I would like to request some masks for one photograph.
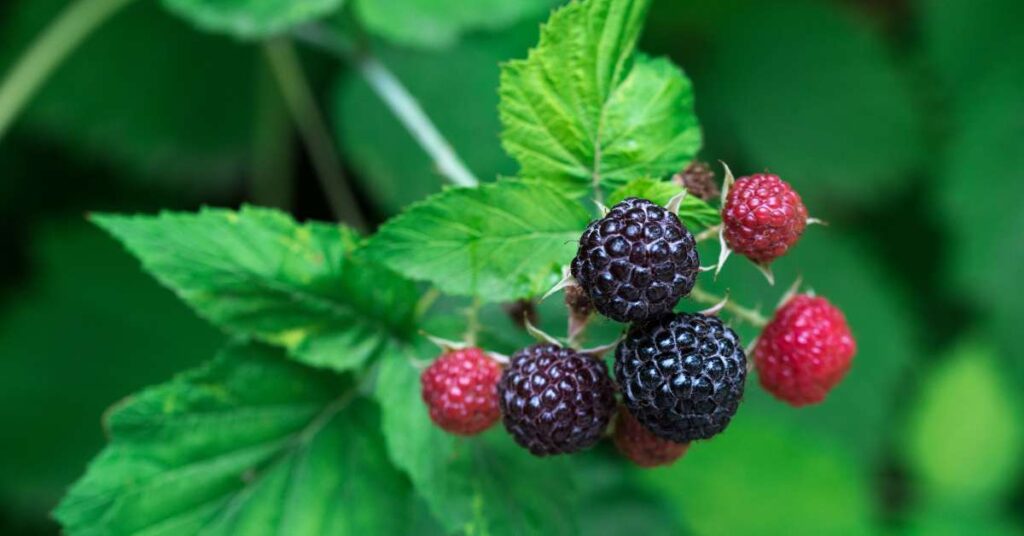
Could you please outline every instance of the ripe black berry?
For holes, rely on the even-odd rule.
[[[735,413],[743,394],[746,376],[746,358],[738,336],[717,318],[696,314],[669,314],[632,326],[623,342],[616,349],[615,374],[623,393],[624,401],[637,420],[658,437],[679,443],[709,438],[724,430]]]
[[[615,409],[614,386],[603,362],[591,356],[551,344],[540,344],[523,349],[516,353],[503,373],[498,385],[499,400],[505,426],[516,442],[538,456],[575,452],[593,445],[600,439]]]
[[[572,275],[590,297],[594,307],[602,314],[619,322],[634,322],[672,311],[678,300],[692,291],[699,269],[699,259],[693,235],[685,228],[676,215],[649,201],[636,198],[628,198],[612,208],[606,216],[591,223],[581,237],[578,253],[571,264]]]

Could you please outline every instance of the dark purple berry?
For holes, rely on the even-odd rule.
[[[699,271],[699,259],[694,237],[683,225],[675,214],[649,201],[636,198],[628,198],[612,208],[606,216],[591,223],[581,237],[578,252],[571,265],[572,275],[588,295],[597,311],[614,320],[622,322],[633,322],[670,312],[681,297],[687,295],[692,289]]]
[[[747,371],[744,350],[737,335],[717,318],[698,314],[668,314],[631,327],[626,337],[616,349],[615,372],[626,406],[638,421],[658,437],[679,443],[710,438],[725,429],[735,413],[743,395]]]
[[[523,349],[515,354],[500,378],[498,386],[499,399],[504,425],[516,442],[537,456],[576,452],[591,446],[600,439],[615,409],[614,385],[603,362],[589,355],[551,344],[540,344]]]

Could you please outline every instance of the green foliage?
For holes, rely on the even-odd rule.
[[[634,53],[650,0],[578,0],[554,13],[542,30],[539,45],[529,53],[528,59],[509,62],[502,67],[500,116],[504,127],[502,138],[505,149],[520,163],[522,177],[551,181],[580,196],[597,185],[610,190],[631,179],[646,176],[660,177],[682,169],[700,149],[701,135],[694,111],[691,82],[670,62]]]
[[[678,506],[679,519],[698,535],[728,534],[737,536],[771,534],[815,535],[822,534],[868,534],[870,529],[871,511],[867,476],[858,474],[851,459],[844,454],[842,445],[766,419],[751,419],[749,412],[742,409],[727,431],[710,442],[694,444],[682,461],[668,468],[649,470],[638,477],[667,496]]]
[[[247,39],[263,38],[286,31],[293,27],[327,15],[339,9],[344,4],[342,0],[162,0],[166,8],[187,19],[202,29],[227,33],[236,37]]]
[[[489,181],[499,176],[509,176],[515,172],[515,164],[502,150],[499,142],[500,122],[495,112],[498,102],[499,63],[522,53],[536,38],[537,21],[531,20],[499,33],[474,34],[463,39],[457,45],[441,50],[411,50],[385,46],[378,47],[375,52],[409,90],[439,130],[466,164],[480,179]],[[395,214],[405,206],[441,190],[444,179],[437,172],[436,165],[370,87],[363,77],[351,75],[342,77],[334,94],[334,122],[339,141],[346,157],[359,172],[355,178],[361,181],[360,186],[371,195],[371,201],[386,214]],[[458,72],[458,76],[438,75]]]
[[[262,72],[259,51],[216,37],[198,33],[166,13],[154,2],[136,2],[110,21],[67,60],[33,100],[23,119],[27,127],[67,146],[75,152],[98,156],[127,170],[130,177],[176,185],[183,190],[216,191],[231,185],[238,180],[237,171],[248,159],[254,126],[253,113]],[[0,64],[5,70],[67,1],[61,0],[33,0],[11,3],[0,18]]]
[[[376,395],[383,412],[383,428],[389,452],[395,464],[408,473],[416,488],[448,532],[474,534],[572,534],[577,532],[574,479],[568,459],[538,459],[513,443],[503,430],[494,430],[482,438],[462,439],[449,435],[432,424],[420,397],[419,372],[406,355],[396,355],[382,363]]]
[[[400,533],[408,517],[408,484],[386,459],[374,407],[354,397],[356,387],[337,376],[292,364],[277,352],[261,346],[243,345],[230,347],[209,364],[128,399],[113,410],[106,424],[112,440],[54,513],[69,534],[350,534]]]
[[[911,421],[905,449],[907,461],[918,477],[930,499],[942,502],[955,502],[984,505],[1010,491],[1022,469],[1021,456],[1024,451],[1024,434],[1017,396],[1009,390],[999,364],[990,348],[972,343],[958,348],[950,359],[930,373]]]
[[[364,259],[354,250],[359,237],[344,227],[317,223],[299,225],[282,212],[245,206],[240,212],[207,208],[197,214],[164,213],[158,216],[95,216],[94,221],[124,243],[143,262],[143,266],[205,318],[228,331],[287,348],[290,354],[304,363],[344,370],[355,367],[406,342],[413,333],[417,291],[412,284]]]
[[[143,386],[163,380],[175,372],[198,364],[203,357],[210,355],[222,344],[220,333],[206,325],[138,269],[137,263],[99,230],[81,220],[46,224],[34,234],[30,262],[34,278],[2,302],[6,305],[0,313],[0,389],[5,403],[0,406],[0,422],[10,430],[17,430],[18,440],[4,442],[0,459],[0,497],[16,497],[26,510],[42,518],[105,440],[97,425],[102,410],[119,398]]]
[[[582,206],[542,183],[506,180],[472,189],[452,188],[413,206],[381,227],[368,246],[368,256],[410,279],[428,281],[447,294],[478,297],[486,301],[507,301],[542,293],[558,280],[560,267],[566,265],[574,255],[579,235],[588,222],[589,216]]]
[[[637,197],[647,199],[657,204],[664,206],[675,196],[683,191],[682,187],[670,182],[660,181],[648,178],[640,178],[629,182],[613,192],[608,198],[608,205],[612,206],[629,197]],[[679,216],[689,230],[694,231],[718,225],[721,221],[720,212],[706,202],[692,195],[687,195],[680,206]]]
[[[754,170],[767,169],[800,186],[813,214],[834,199],[865,203],[898,187],[900,177],[916,164],[923,148],[921,120],[909,86],[896,67],[878,36],[835,2],[757,2],[728,21],[727,37],[721,40],[715,68],[701,97],[709,105],[703,112],[720,123],[723,130],[754,166]]]
[[[464,32],[477,29],[498,29],[512,24],[522,19],[536,15],[558,3],[562,0],[522,0],[510,2],[506,0],[354,0],[355,11],[369,30],[398,44],[428,47],[452,46]]]

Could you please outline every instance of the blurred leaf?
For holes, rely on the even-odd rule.
[[[506,0],[354,0],[355,11],[369,30],[399,44],[426,47],[440,47],[454,44],[462,34],[470,30],[481,29],[495,30],[512,24],[522,19],[536,15],[558,4],[562,0],[520,0],[510,2]]]
[[[1020,474],[1024,452],[1024,428],[1018,410],[1018,401],[1005,382],[1001,367],[990,348],[971,343],[957,349],[952,360],[944,362],[931,373],[911,419],[905,451],[909,464],[921,480],[926,494],[941,501],[987,504],[1011,490]]]
[[[32,279],[15,293],[0,314],[0,387],[5,401],[0,407],[0,419],[9,430],[17,430],[18,440],[0,442],[0,493],[22,502],[21,508],[36,512],[48,510],[103,441],[97,422],[103,409],[133,390],[160,380],[183,367],[195,365],[221,345],[223,336],[203,323],[142,272],[131,258],[99,231],[81,220],[71,224],[50,224],[40,231],[33,248]]]
[[[903,398],[907,392],[908,376],[918,370],[912,366],[923,353],[916,338],[917,320],[902,294],[903,290],[880,266],[879,261],[869,250],[851,241],[849,231],[837,223],[827,227],[812,226],[790,253],[773,264],[777,283],[775,287],[768,287],[762,276],[745,258],[733,257],[725,267],[717,285],[721,292],[730,288],[732,298],[746,306],[760,305],[768,316],[788,286],[799,276],[803,277],[804,287],[826,297],[845,313],[858,345],[858,352],[847,375],[820,405],[795,409],[774,399],[761,388],[753,374],[739,413],[753,419],[766,416],[793,423],[802,430],[811,430],[846,446],[851,454],[868,463],[879,463],[883,449],[893,438],[893,408],[905,402]],[[741,323],[740,332],[746,342],[759,332]],[[701,255],[715,259],[717,244]]]
[[[989,512],[967,511],[945,508],[934,508],[921,513],[914,514],[906,524],[906,530],[902,533],[911,536],[1023,536],[1024,532],[1018,523],[1008,516],[1002,516]]]
[[[239,38],[252,39],[263,38],[286,31],[293,27],[327,15],[339,9],[343,5],[343,0],[231,0],[226,2],[222,0],[163,0],[164,6],[201,28],[212,31],[227,33]]]
[[[633,466],[622,457],[608,441],[590,451],[573,456],[578,486],[582,493],[580,511],[580,535],[642,535],[647,536],[688,534],[683,528],[670,497],[635,481]]]
[[[207,365],[184,374],[167,383],[141,392],[114,408],[107,421],[111,444],[100,454],[54,513],[70,534],[158,534],[383,534],[400,533],[407,522],[410,500],[408,484],[386,459],[375,407],[355,397],[355,388],[331,373],[315,371],[286,361],[278,352],[258,345],[231,346]]]
[[[612,206],[629,197],[637,197],[649,200],[659,205],[664,206],[675,196],[683,191],[682,187],[672,183],[648,178],[640,178],[631,181],[610,194],[607,201],[608,206]],[[689,230],[696,231],[717,225],[722,222],[719,211],[704,201],[692,195],[687,195],[680,206],[679,216]]]
[[[666,60],[633,54],[648,8],[649,0],[578,0],[554,13],[542,30],[539,45],[530,51],[527,59],[511,61],[502,67],[499,110],[504,129],[501,139],[506,150],[520,163],[522,177],[556,182],[581,195],[590,191],[595,182],[610,190],[631,179],[645,176],[660,177],[682,169],[700,149],[701,134],[693,108],[692,85],[679,69]]]
[[[741,408],[740,413],[726,432],[711,441],[699,443],[671,467],[638,472],[638,478],[669,498],[683,522],[699,535],[729,534],[734,536],[772,534],[807,535],[834,534],[868,534],[872,517],[869,484],[839,444],[771,420],[753,418]]]
[[[381,46],[374,50],[415,97],[426,113],[471,170],[480,178],[488,181],[502,175],[507,176],[515,172],[514,162],[501,150],[499,139],[500,124],[497,115],[499,67],[498,63],[520,54],[536,39],[536,23],[531,21],[497,34],[471,35],[450,49],[428,52]],[[334,98],[334,123],[344,154],[359,171],[356,177],[378,207],[388,214],[397,213],[402,207],[441,190],[444,180],[437,172],[433,162],[360,76],[350,76],[340,82]],[[455,76],[439,75],[442,73],[459,73]]]
[[[1024,167],[1024,101],[1020,96],[1020,89],[1024,83],[1024,68],[996,72],[975,81],[975,88],[962,94],[956,103],[951,140],[939,164],[940,210],[952,233],[952,274],[964,297],[983,307],[984,322],[993,322],[994,331],[1000,334],[1005,348],[1017,351],[1019,330],[1024,314],[1024,303],[1017,292],[1006,291],[1019,287],[1021,275],[1024,271],[1024,212],[1019,199],[1024,198],[1024,181],[1020,172]],[[1018,359],[1016,365],[1024,379],[1024,363]]]
[[[979,78],[1015,62],[1008,61],[1007,52],[1024,50],[1024,33],[1019,31],[1019,21],[1024,19],[1024,3],[1013,0],[989,0],[985,2],[966,0],[917,0],[924,51],[931,63],[935,74],[945,83],[952,96],[956,96],[956,92],[976,84]]]
[[[590,218],[584,208],[546,185],[539,183],[506,180],[474,188],[452,188],[414,205],[407,211],[383,225],[368,245],[368,253],[373,259],[411,279],[428,281],[445,293],[466,296],[477,296],[487,301],[508,301],[541,293],[556,282],[560,274],[559,267],[566,265],[574,254],[579,236]]]
[[[739,143],[753,171],[767,169],[800,186],[813,214],[822,209],[827,201],[866,203],[898,186],[906,172],[921,161],[921,120],[912,93],[876,32],[837,3],[804,2],[759,2],[728,20],[728,30],[720,33],[719,50],[702,99],[708,115],[729,126],[728,135]]]
[[[367,262],[352,252],[360,236],[342,226],[320,223],[299,224],[280,211],[244,206],[240,212],[208,208],[196,213],[163,213],[158,216],[95,216],[94,221],[124,243],[142,262],[144,267],[207,320],[231,332],[287,348],[294,357],[304,363],[344,370],[357,367],[407,341],[415,329],[414,312],[418,296],[415,286],[394,274]]]
[[[263,68],[258,51],[231,41],[198,33],[169,15],[154,2],[137,2],[112,19],[82,45],[42,88],[22,117],[26,127],[67,144],[71,149],[99,155],[139,173],[125,173],[205,191],[223,189],[238,180],[238,170],[247,162],[253,127],[253,113],[259,70]],[[0,65],[10,65],[67,2],[63,0],[24,0],[12,3],[0,21]]]
[[[383,411],[383,429],[391,459],[410,476],[415,487],[448,532],[475,534],[576,534],[576,496],[573,476],[568,459],[538,459],[513,443],[504,430],[493,430],[482,437],[458,438],[444,432],[432,424],[420,396],[419,372],[405,354],[397,354],[383,361],[377,384],[376,396]]]

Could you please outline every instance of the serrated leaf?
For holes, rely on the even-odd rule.
[[[462,439],[443,432],[431,422],[420,397],[419,372],[405,355],[396,355],[382,363],[375,395],[382,408],[383,430],[392,461],[409,475],[418,492],[426,501],[437,518],[448,531],[472,534],[576,534],[575,485],[568,459],[538,459],[513,443],[504,430],[493,430],[481,437]]]
[[[326,16],[343,6],[343,0],[233,0],[229,1],[217,0],[163,0],[164,6],[171,11],[187,19],[200,28],[211,31],[226,33],[240,38],[251,39],[263,38],[286,31],[295,26]]]
[[[407,483],[386,459],[374,406],[355,397],[355,387],[338,376],[291,363],[278,352],[260,345],[231,346],[209,364],[126,400],[112,411],[107,422],[110,442],[54,513],[68,534],[110,535],[133,534],[267,535],[374,534],[401,533],[407,516],[409,496]]]
[[[635,48],[649,4],[648,0],[578,0],[556,12],[542,29],[539,46],[530,51],[528,59],[509,62],[502,68],[499,109],[504,128],[502,139],[505,149],[521,164],[521,176],[555,182],[581,196],[597,185],[609,191],[629,180],[646,176],[661,177],[682,169],[695,155],[701,146],[701,134],[693,108],[692,84],[670,61],[635,54]]]
[[[369,30],[398,44],[427,47],[438,47],[451,45],[465,32],[477,29],[495,30],[540,13],[561,2],[561,0],[522,0],[510,2],[506,0],[355,0],[354,7],[357,15]]]
[[[608,198],[608,205],[612,206],[629,197],[637,197],[649,200],[659,205],[664,206],[675,196],[683,192],[683,187],[669,182],[646,178],[640,178],[631,181],[611,193]],[[680,206],[679,217],[690,231],[696,231],[712,227],[721,223],[721,217],[719,211],[704,201],[692,195],[687,195]]]
[[[670,467],[645,471],[638,476],[675,506],[681,521],[691,528],[688,533],[704,536],[725,534],[737,536],[771,534],[871,534],[873,516],[871,490],[866,475],[857,473],[857,467],[841,445],[746,410],[742,405],[736,419],[725,432],[712,441],[695,443],[683,458]]]
[[[939,366],[930,374],[911,418],[905,451],[908,463],[920,479],[929,499],[979,505],[988,504],[1011,491],[1021,468],[1024,451],[1024,430],[1018,410],[1019,402],[1007,385],[1002,367],[991,348],[968,342],[957,349],[951,359]]]
[[[505,180],[473,189],[463,188],[449,189],[413,206],[381,227],[368,246],[368,256],[411,279],[428,281],[444,292],[455,295],[476,296],[487,301],[507,301],[540,294],[557,281],[560,271],[573,257],[580,234],[589,221],[589,216],[582,206],[542,183]]]
[[[49,222],[33,233],[30,260],[31,278],[4,298],[0,319],[0,386],[4,401],[0,408],[0,421],[9,429],[19,431],[17,440],[6,442],[0,462],[0,497],[18,497],[18,514],[31,514],[43,519],[105,439],[96,425],[98,416],[110,403],[139,388],[163,380],[176,371],[197,365],[223,345],[223,335],[194,316],[191,311],[139,270],[136,262],[102,232],[78,218],[65,222]]]
[[[128,249],[142,260],[143,266],[206,319],[228,331],[287,348],[295,358],[309,364],[343,370],[355,367],[406,341],[415,330],[414,321],[417,293],[414,284],[362,258],[354,249],[359,236],[344,227],[321,223],[298,224],[284,213],[269,209],[244,207],[239,211],[204,209],[198,213],[163,213],[157,216],[95,216],[94,221],[124,243]]]

